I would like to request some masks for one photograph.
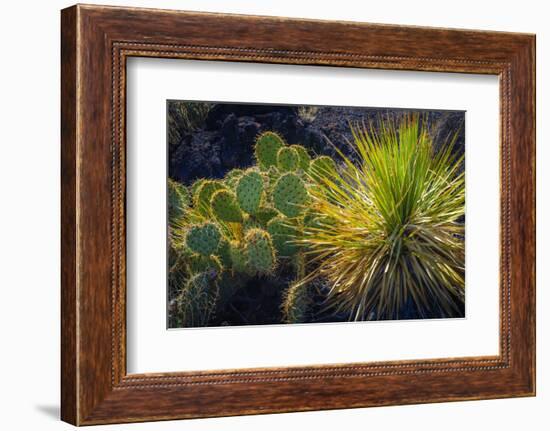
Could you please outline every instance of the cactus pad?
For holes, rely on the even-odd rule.
[[[206,256],[213,254],[218,248],[221,236],[220,232],[215,224],[211,222],[207,222],[201,225],[192,225],[186,233],[185,240],[187,247],[194,252]]]
[[[306,148],[300,145],[292,145],[290,148],[294,149],[297,153],[299,157],[299,168],[306,172],[309,170],[311,159]]]
[[[196,195],[198,191],[198,190],[203,183],[208,180],[202,178],[200,179],[198,179],[191,185],[190,190],[193,197],[194,199]]]
[[[236,201],[236,198],[234,193],[228,190],[220,189],[213,193],[211,200],[211,207],[214,214],[218,219],[226,222],[241,223],[243,219],[243,215]]]
[[[270,220],[267,226],[267,231],[271,236],[273,244],[279,256],[285,257],[289,257],[295,254],[299,249],[298,244],[292,242],[297,239],[298,229],[290,223],[290,220],[280,216],[278,216]]]
[[[262,173],[264,181],[264,184],[266,201],[271,202],[273,188],[276,182],[280,177],[281,173],[277,167],[273,166],[266,171]]]
[[[231,257],[230,252],[230,245],[228,240],[224,238],[222,238],[220,242],[217,250],[215,254],[219,257],[220,262],[223,268],[230,268],[232,265]]]
[[[273,132],[265,132],[257,137],[255,148],[255,155],[261,169],[266,170],[271,166],[277,166],[277,156],[279,149],[285,145],[284,140],[277,134]]]
[[[258,222],[263,226],[267,226],[268,222],[279,214],[277,210],[271,207],[267,206],[263,207],[260,207],[257,212],[255,216]]]
[[[286,323],[303,323],[307,322],[307,316],[311,304],[311,300],[308,293],[308,289],[307,285],[301,284],[294,284],[289,287],[284,296],[282,306],[283,318]]]
[[[261,175],[257,172],[253,171],[249,171],[241,176],[238,182],[236,189],[237,200],[239,205],[242,210],[249,214],[255,214],[260,205],[263,189],[263,180]]]
[[[245,232],[251,229],[260,228],[262,227],[258,220],[255,217],[247,216],[244,219],[242,226],[243,231]]]
[[[245,244],[245,249],[246,263],[249,273],[261,275],[270,274],[274,270],[275,262],[275,255],[270,235],[265,231],[261,229],[252,229],[247,232],[244,240]]]
[[[233,169],[227,173],[224,179],[225,184],[233,190],[236,186],[240,177],[241,177],[244,172],[242,169]]]
[[[194,204],[199,213],[206,217],[210,217],[211,213],[211,209],[210,202],[213,195],[216,191],[227,188],[220,182],[212,180],[206,180],[199,186],[194,197]]]
[[[298,168],[299,164],[299,157],[298,152],[294,149],[290,147],[284,147],[280,148],[277,154],[277,166],[281,172],[290,172],[294,171]]]
[[[213,277],[217,276],[222,272],[223,268],[220,259],[216,256],[206,256],[199,254],[195,253],[187,259],[188,263],[188,269],[191,274],[195,274],[203,272],[209,273]]]
[[[229,251],[231,259],[233,271],[240,272],[242,273],[246,271],[246,258],[245,253],[243,249],[240,244],[236,241],[231,241],[229,244]]]
[[[275,208],[288,217],[295,217],[301,214],[304,209],[304,205],[308,202],[309,197],[304,183],[295,173],[287,173],[280,177],[275,186],[273,192],[273,201]]]

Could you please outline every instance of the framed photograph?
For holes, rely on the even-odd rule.
[[[535,35],[81,5],[62,10],[61,42],[62,54],[62,420],[82,425],[528,396],[535,395]]]

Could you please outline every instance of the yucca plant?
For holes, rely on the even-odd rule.
[[[450,137],[440,151],[436,153],[425,119],[415,116],[408,116],[399,121],[379,121],[378,127],[351,126],[355,153],[348,158],[336,148],[342,161],[339,171],[312,173],[318,185],[311,190],[317,221],[305,226],[303,243],[307,246],[310,259],[315,269],[304,279],[304,283],[315,277],[324,277],[330,284],[326,306],[337,312],[348,312],[350,320],[399,319],[405,308],[413,308],[419,317],[455,317],[463,315],[464,297],[464,224],[465,187],[462,156],[453,155],[452,148],[457,135]]]

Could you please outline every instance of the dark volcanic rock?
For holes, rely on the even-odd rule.
[[[222,103],[214,105],[208,116],[202,129],[191,134],[185,135],[175,150],[171,150],[169,168],[169,176],[187,185],[199,178],[207,177],[220,178],[233,168],[244,168],[253,164],[253,150],[255,138],[258,134],[268,130],[277,132],[290,144],[301,144],[308,148],[312,155],[336,155],[335,146],[348,156],[354,155],[348,142],[353,140],[349,125],[375,127],[379,119],[398,118],[411,110],[393,109],[341,107],[331,106],[321,107],[312,119],[304,119],[299,116],[296,107],[276,105],[251,105]],[[454,132],[459,131],[454,147],[455,151],[464,151],[464,113],[457,111],[416,111],[426,116],[427,123],[433,132],[437,145],[442,145]]]

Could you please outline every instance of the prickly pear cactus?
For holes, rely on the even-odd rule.
[[[261,202],[263,189],[263,181],[262,177],[258,172],[252,171],[248,171],[240,177],[236,189],[237,200],[240,207],[243,211],[249,214],[256,214]]]
[[[292,225],[290,220],[281,216],[277,216],[269,221],[267,225],[267,231],[271,236],[273,244],[277,252],[277,255],[283,257],[291,257],[299,250],[299,246],[293,241],[297,239],[298,230],[296,226]]]
[[[251,229],[255,229],[262,228],[262,226],[258,220],[257,221],[256,217],[246,216],[244,219],[242,226],[242,229],[244,233]]]
[[[270,274],[273,272],[275,264],[275,255],[270,235],[262,229],[252,229],[247,232],[244,240],[245,248],[246,265],[250,274],[265,275]]]
[[[206,273],[198,273],[189,279],[181,291],[176,300],[178,312],[185,327],[198,327],[207,325],[214,309],[216,295],[213,288],[213,284],[211,276]]]
[[[196,190],[194,197],[194,206],[197,211],[201,214],[206,217],[211,217],[211,207],[210,202],[213,195],[216,191],[221,190],[226,188],[224,184],[218,181],[210,180],[205,180]]]
[[[168,211],[169,219],[171,223],[177,222],[184,215],[185,211],[189,206],[190,202],[189,194],[186,188],[178,182],[168,178]]]
[[[272,132],[264,132],[257,138],[255,148],[255,155],[259,165],[262,170],[267,170],[269,167],[277,165],[277,156],[279,149],[286,145],[284,141],[278,134]]]
[[[251,277],[274,275],[276,271],[285,277],[291,270],[299,281],[305,278],[307,250],[298,242],[308,230],[322,229],[326,220],[321,220],[309,203],[311,187],[318,187],[314,181],[337,172],[335,162],[327,156],[312,160],[306,149],[300,145],[288,146],[280,136],[272,132],[265,132],[256,139],[255,154],[258,165],[245,170],[233,168],[222,180],[199,179],[188,189],[171,180],[168,184],[170,224],[175,226],[169,231],[171,239],[169,282],[171,291],[180,292],[175,303],[185,326],[206,326],[217,309],[220,313],[225,310],[221,304],[231,300],[235,292],[247,284]],[[312,289],[294,284],[285,294],[281,308],[288,323],[295,323],[310,320],[308,292]]]
[[[307,316],[311,303],[307,284],[294,284],[289,287],[284,296],[282,306],[283,316],[285,323],[303,323],[307,322]]]
[[[229,244],[229,251],[232,264],[233,271],[242,273],[246,272],[246,260],[245,251],[237,241],[231,241]]]
[[[304,206],[309,200],[308,192],[304,183],[299,176],[293,173],[288,173],[281,176],[275,185],[273,191],[273,201],[275,208],[288,217],[296,217],[304,211]]]
[[[303,170],[304,172],[308,172],[311,160],[311,158],[306,150],[307,149],[300,145],[291,145],[290,149],[291,148],[294,149],[297,153],[299,157],[299,168]]]
[[[218,219],[226,222],[241,223],[243,220],[243,215],[237,203],[235,195],[231,190],[221,189],[213,193],[211,200],[211,207],[214,214]]]
[[[290,172],[294,171],[298,168],[299,164],[299,157],[298,152],[294,149],[290,147],[283,147],[278,150],[277,156],[277,165],[278,169],[282,172]]]
[[[272,192],[275,184],[280,177],[281,173],[277,167],[273,166],[266,171],[262,173],[264,181],[265,193],[266,202],[270,204],[272,203]]]
[[[269,206],[265,206],[259,208],[255,216],[261,226],[266,227],[269,221],[275,217],[279,214],[277,210]]]
[[[206,222],[201,225],[192,225],[188,230],[185,237],[186,244],[189,249],[204,256],[208,256],[215,253],[219,245],[221,237],[220,231],[214,223],[210,222]]]
[[[233,169],[227,173],[224,179],[225,184],[231,189],[235,189],[235,188],[240,177],[243,175],[244,171],[241,169]]]
[[[337,168],[335,163],[333,159],[327,156],[320,156],[322,157],[315,158],[310,164],[309,172],[314,180],[318,182],[322,182],[324,177],[328,179],[333,178],[337,175]]]
[[[204,178],[200,178],[202,179],[197,179],[191,186],[190,188],[191,194],[193,197],[194,198],[197,194],[197,192],[200,187],[206,181],[208,181]]]
[[[191,274],[195,274],[204,272],[209,274],[213,277],[217,276],[223,271],[223,267],[219,258],[213,255],[209,256],[205,256],[200,254],[193,254],[187,259],[188,263],[188,270]]]
[[[223,237],[220,241],[218,248],[216,252],[216,256],[218,256],[223,269],[231,268],[232,264],[231,256],[230,251],[230,244],[228,240]]]

